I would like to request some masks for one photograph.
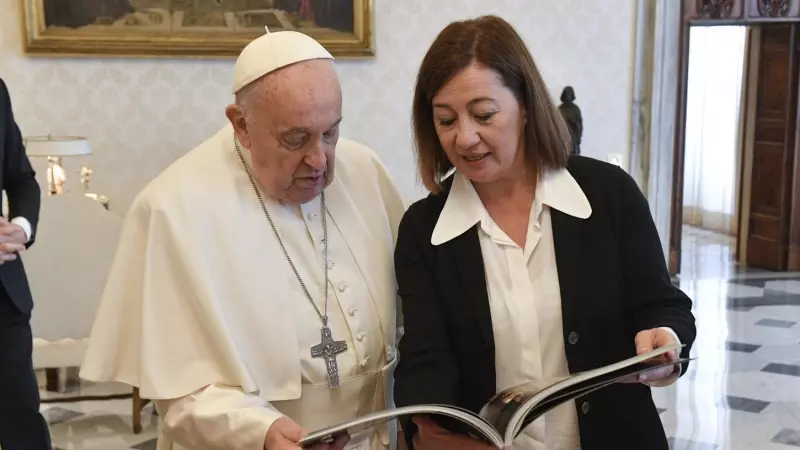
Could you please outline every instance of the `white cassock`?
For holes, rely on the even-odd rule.
[[[139,387],[142,398],[154,399],[160,414],[159,450],[263,449],[266,432],[273,421],[285,414],[310,431],[393,406],[391,381],[395,358],[396,328],[398,324],[393,252],[397,228],[405,207],[385,167],[371,150],[343,138],[337,143],[334,181],[325,189],[328,212],[329,258],[329,323],[334,339],[347,342],[347,350],[337,356],[341,387],[328,388],[325,360],[311,357],[310,348],[321,341],[321,321],[284,256],[235,149],[232,126],[228,126],[170,166],[141,192],[127,214],[119,246],[96,319],[80,377],[95,381],[118,381]],[[286,248],[320,311],[324,309],[323,241],[319,199],[297,207],[271,201],[261,192]],[[394,447],[396,430],[389,424],[352,437],[347,449],[379,450]]]

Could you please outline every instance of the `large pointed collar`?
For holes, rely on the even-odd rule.
[[[488,213],[469,179],[461,173],[456,170],[448,197],[432,234],[431,241],[432,245],[440,245],[461,235],[475,225],[488,217]],[[538,185],[536,193],[541,203],[574,217],[584,219],[590,217],[592,211],[591,206],[585,194],[577,182],[565,168],[553,171],[546,171]]]

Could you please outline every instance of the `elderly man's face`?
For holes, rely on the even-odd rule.
[[[290,203],[301,204],[313,200],[333,181],[335,148],[339,137],[339,126],[342,114],[342,98],[340,85],[331,61],[327,60],[313,60],[292,65],[270,75],[258,82],[243,108],[232,104],[226,111],[242,146],[249,149],[253,163],[254,175],[271,197]]]

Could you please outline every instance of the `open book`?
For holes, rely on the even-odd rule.
[[[512,387],[497,394],[486,403],[478,415],[457,407],[441,405],[416,405],[381,411],[360,417],[344,423],[309,433],[298,444],[303,448],[308,448],[316,444],[332,442],[336,437],[345,434],[354,434],[396,418],[408,415],[440,415],[459,420],[473,430],[472,436],[502,449],[509,448],[518,434],[533,421],[558,405],[617,382],[634,379],[638,375],[661,367],[672,366],[686,362],[688,358],[667,362],[663,355],[672,350],[679,350],[683,345],[674,344],[603,367],[554,380],[535,381]]]

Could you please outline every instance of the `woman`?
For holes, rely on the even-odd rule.
[[[552,378],[603,366],[673,342],[685,343],[684,357],[696,334],[690,299],[671,284],[647,202],[632,179],[616,166],[580,156],[570,156],[570,136],[523,41],[507,22],[492,16],[451,24],[439,34],[420,66],[413,108],[413,119],[420,175],[431,194],[410,207],[401,222],[395,256],[397,278],[403,309],[405,333],[399,345],[399,364],[395,373],[395,400],[398,406],[431,403],[455,405],[477,412],[496,391],[533,379]],[[665,450],[669,447],[648,386],[672,383],[686,367],[671,366],[668,371],[649,372],[649,379],[607,387],[561,406],[527,428],[515,443],[515,449]],[[420,450],[489,448],[454,431],[456,425],[431,417],[416,417],[402,424],[408,445]]]

